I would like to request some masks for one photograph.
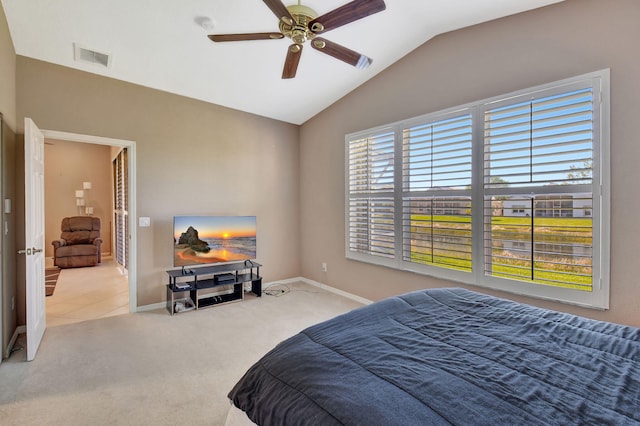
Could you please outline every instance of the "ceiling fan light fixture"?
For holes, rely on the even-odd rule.
[[[292,41],[297,44],[303,44],[307,39],[307,34],[304,30],[300,29],[293,29],[289,35]]]

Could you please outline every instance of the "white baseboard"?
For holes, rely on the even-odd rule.
[[[291,278],[267,283],[263,284],[262,290],[264,291],[271,286],[291,284],[298,282],[302,282],[336,294],[366,305],[373,303],[373,301],[347,292],[330,286],[313,280],[302,277],[294,277],[296,278]],[[137,307],[136,312],[143,312],[166,308],[166,302],[153,303],[155,304],[139,306]]]
[[[9,358],[14,347],[15,343],[17,339],[20,334],[26,333],[26,325],[22,325],[17,327],[16,327],[6,349],[5,356],[4,355],[5,358]]]
[[[156,303],[148,305],[139,306],[137,307],[135,312],[141,312],[150,311],[158,309],[166,309],[166,302],[158,302],[160,303]]]
[[[285,285],[292,284],[297,282],[304,281],[304,279],[300,277],[296,277],[298,278],[292,278],[281,280],[265,283],[263,283],[262,288],[263,291],[268,288],[272,286],[279,285]]]
[[[270,283],[263,287],[263,289],[268,287],[271,285],[284,284],[288,284],[298,282],[302,282],[342,296],[363,304],[366,305],[373,303],[373,301],[347,292],[313,280],[302,277],[296,277],[298,278],[293,278]]]

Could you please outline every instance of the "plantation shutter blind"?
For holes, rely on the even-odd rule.
[[[457,113],[452,117],[428,123],[421,123],[404,129],[402,142],[403,156],[403,193],[402,197],[403,261],[436,265],[443,267],[470,271],[472,251],[471,218],[472,146],[472,117],[470,113]]]
[[[115,238],[114,245],[116,261],[120,264],[124,264],[124,260],[121,240],[122,242],[122,232],[121,215],[117,212],[121,211],[122,189],[120,167],[120,154],[113,161],[113,178],[114,190],[113,211],[115,230]]]
[[[347,258],[459,282],[531,296],[606,309],[609,305],[610,263],[611,162],[610,157],[610,74],[608,69],[590,73],[477,101],[346,135],[345,140],[345,243]]]
[[[128,159],[127,150],[125,147],[116,157],[113,161],[114,181],[114,213],[115,235],[115,257],[117,262],[124,267],[128,267],[128,236],[129,234],[127,217],[128,213]]]
[[[594,100],[593,87],[565,89],[560,93],[524,100],[512,100],[484,110],[484,177],[485,255],[485,274],[508,278],[533,281],[537,283],[590,291],[592,286],[593,228],[591,217],[593,202],[594,122]]]
[[[593,96],[591,88],[581,90],[491,109],[485,112],[485,187],[495,187],[504,181],[511,186],[534,186],[568,184],[592,184],[593,135]]]
[[[395,250],[394,175],[394,131],[382,131],[348,140],[348,215],[347,219],[348,247],[348,252],[365,254],[387,258],[395,258]]]
[[[472,147],[472,122],[470,113],[449,119],[427,124],[422,124],[407,128],[403,133],[403,176],[405,191],[421,191],[444,189],[463,189],[471,185]]]
[[[129,183],[128,174],[129,166],[128,149],[124,148],[122,151],[122,156],[123,158],[121,171],[123,184],[122,196],[123,200],[123,209],[122,213],[123,219],[123,236],[124,258],[124,266],[128,266],[129,252],[129,223],[128,219],[129,201]]]

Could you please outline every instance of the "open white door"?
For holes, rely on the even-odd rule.
[[[46,324],[45,278],[44,271],[45,267],[44,246],[44,137],[41,131],[30,118],[25,118],[25,240],[26,248],[18,252],[26,255],[26,292],[27,360],[30,361],[34,359],[45,331]]]

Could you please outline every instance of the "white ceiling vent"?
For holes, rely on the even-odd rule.
[[[111,55],[107,53],[101,52],[91,49],[89,49],[74,43],[74,61],[85,62],[95,64],[102,66],[106,68],[110,68],[111,62]]]

